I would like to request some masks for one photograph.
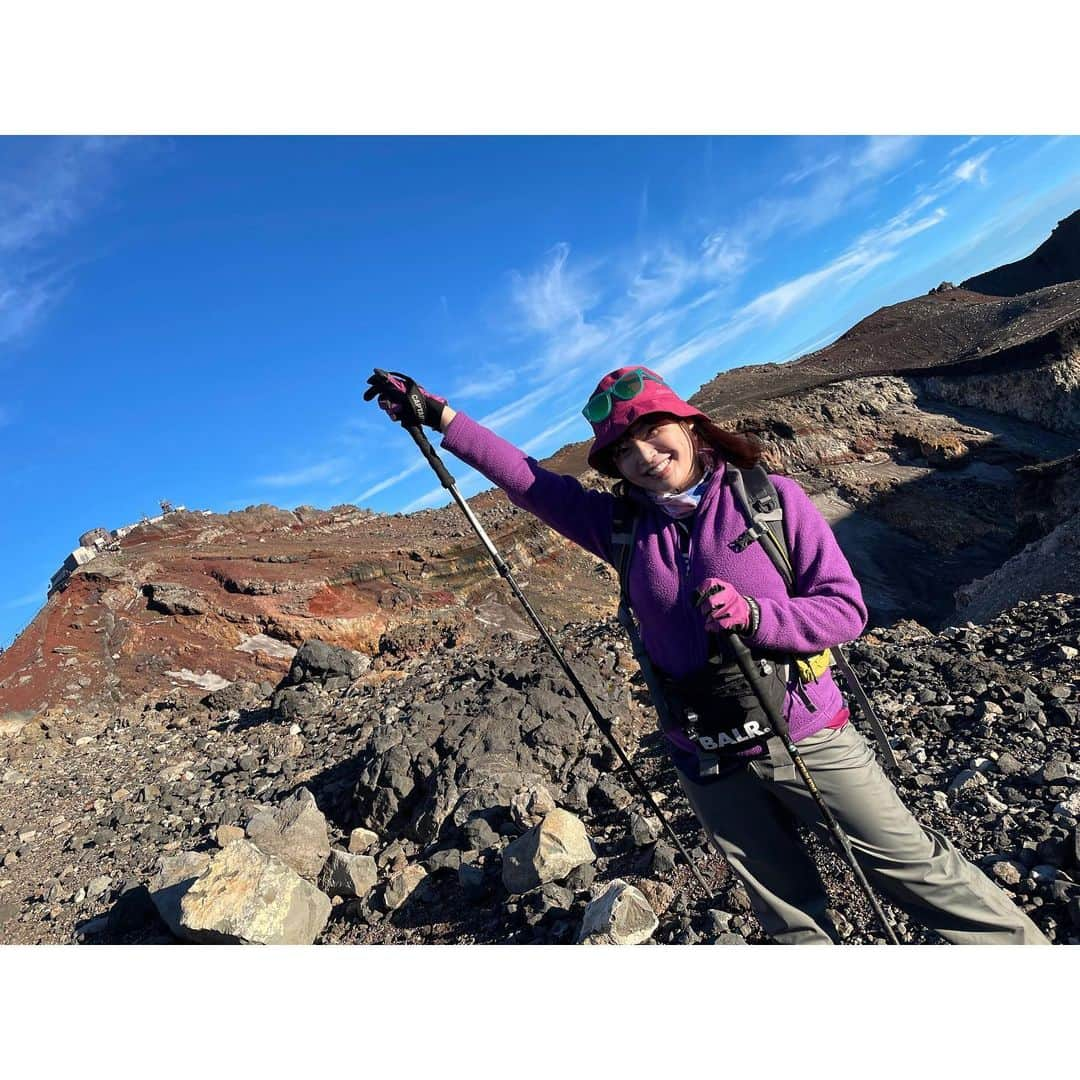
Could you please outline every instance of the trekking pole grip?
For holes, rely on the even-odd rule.
[[[455,484],[454,478],[449,472],[419,425],[407,425],[406,429],[413,439],[437,475],[443,487],[450,490]]]

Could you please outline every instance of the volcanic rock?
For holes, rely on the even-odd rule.
[[[578,939],[578,944],[606,944],[629,945],[640,944],[649,939],[657,928],[659,922],[647,899],[640,891],[621,879],[616,879],[610,883],[602,894],[590,902],[585,911]]]
[[[173,856],[162,857],[156,873],[149,886],[152,901],[162,920],[177,937],[182,936],[181,917],[181,901],[196,879],[203,873],[210,863],[210,854],[203,852],[184,852]]]
[[[287,801],[274,808],[260,811],[247,823],[246,836],[265,853],[279,858],[304,877],[315,881],[331,851],[326,818],[319,809],[311,792],[303,787]]]
[[[237,841],[216,854],[207,868],[191,885],[180,901],[180,927],[184,938],[197,943],[298,944],[311,945],[326,925],[332,907],[330,899],[280,860],[263,852],[247,841]]]
[[[556,803],[549,790],[541,784],[535,784],[515,794],[511,800],[511,812],[515,821],[525,829],[540,823],[547,814],[556,809]]]
[[[409,865],[391,876],[386,885],[383,900],[384,904],[389,911],[394,911],[403,905],[416,891],[427,876],[427,872],[422,866],[414,865]]]
[[[371,659],[356,652],[318,640],[312,639],[304,642],[294,656],[285,685],[297,685],[310,680],[342,688],[366,671],[371,665]]]
[[[525,893],[549,881],[558,881],[566,878],[575,867],[595,860],[596,856],[583,823],[575,816],[564,810],[556,809],[545,816],[542,822],[508,845],[503,854],[502,879],[507,891],[513,894]]]
[[[364,828],[359,827],[350,831],[348,843],[348,851],[353,854],[362,854],[367,851],[378,842],[378,835],[372,831]]]
[[[348,898],[363,897],[373,888],[377,881],[378,875],[375,859],[368,855],[354,854],[336,849],[332,849],[329,857],[321,872],[318,884],[321,890],[331,897],[340,896]]]
[[[159,582],[151,582],[144,586],[143,591],[148,598],[148,605],[151,610],[170,615],[183,615],[188,616],[205,615],[209,609],[205,600],[196,590],[175,583]]]

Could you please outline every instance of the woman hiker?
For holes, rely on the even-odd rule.
[[[795,579],[791,592],[759,542],[732,549],[749,524],[731,487],[736,468],[757,465],[761,449],[744,436],[722,430],[677,395],[654,371],[642,367],[618,369],[603,377],[583,411],[595,435],[587,460],[596,471],[621,480],[638,516],[627,581],[629,598],[647,654],[669,690],[672,717],[664,739],[682,787],[707,834],[743,882],[762,928],[778,944],[829,944],[838,941],[821,878],[795,827],[797,822],[819,828],[821,815],[778,740],[753,715],[753,697],[724,650],[728,633],[738,633],[772,675],[795,743],[871,883],[908,915],[953,943],[1050,944],[1033,922],[944,836],[916,822],[853,724],[829,667],[801,673],[793,658],[811,658],[862,633],[867,616],[860,588],[826,521],[797,483],[783,476],[770,476],[782,504],[784,533]],[[365,399],[375,398],[395,421],[408,416],[444,434],[441,445],[500,487],[511,500],[599,558],[612,563],[615,494],[585,489],[575,478],[547,471],[519,449],[404,376],[371,377]]]

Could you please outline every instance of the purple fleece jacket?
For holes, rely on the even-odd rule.
[[[858,637],[866,623],[866,611],[860,588],[826,521],[797,483],[783,476],[771,475],[782,505],[785,536],[795,572],[795,596],[789,596],[783,580],[759,543],[736,554],[729,546],[749,525],[721,468],[716,468],[694,516],[689,541],[689,570],[680,555],[678,524],[642,497],[628,583],[630,602],[639,623],[642,640],[653,663],[675,679],[699,670],[709,658],[709,640],[701,613],[692,605],[691,594],[706,578],[722,578],[759,603],[761,616],[755,635],[744,639],[756,647],[809,655]],[[505,440],[459,411],[448,426],[441,445],[504,490],[511,500],[604,561],[612,562],[611,538],[614,496],[584,488],[575,478],[550,472]],[[827,726],[845,706],[830,670],[805,688],[813,710],[790,690],[784,702],[792,737],[797,741]],[[675,738],[675,744],[685,750],[686,738]]]

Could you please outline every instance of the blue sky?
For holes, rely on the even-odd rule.
[[[121,526],[158,511],[159,500],[222,512],[265,501],[284,507],[354,503],[386,512],[440,504],[444,495],[409,439],[360,396],[373,365],[403,370],[539,457],[589,434],[578,409],[600,375],[618,364],[645,361],[687,396],[719,371],[743,364],[787,360],[828,342],[871,310],[1027,254],[1080,202],[1080,138],[903,137],[347,138],[0,138],[0,542],[0,644],[7,644],[42,604],[49,577],[86,528]],[[454,460],[460,490],[470,496],[487,483]]]

